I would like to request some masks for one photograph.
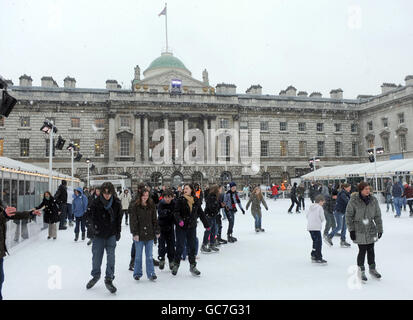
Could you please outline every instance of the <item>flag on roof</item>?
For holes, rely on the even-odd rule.
[[[166,15],[166,5],[165,7],[158,16],[165,15]]]

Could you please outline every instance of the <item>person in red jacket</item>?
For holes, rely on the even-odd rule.
[[[271,189],[272,193],[272,197],[275,201],[276,199],[277,201],[278,193],[279,186],[274,184],[272,188]]]
[[[405,184],[404,188],[404,192],[402,196],[403,197],[405,197],[409,206],[410,212],[410,217],[413,217],[413,189],[412,185]]]

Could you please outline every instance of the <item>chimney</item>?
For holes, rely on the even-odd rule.
[[[75,79],[68,76],[64,79],[64,88],[75,88],[76,86],[76,81]]]
[[[286,91],[285,90],[281,90],[279,93],[279,96],[285,96],[286,95]]]
[[[111,90],[115,89],[114,90],[118,89],[118,82],[115,80],[107,80],[106,83],[106,89]]]
[[[19,78],[20,82],[19,85],[25,87],[31,87],[32,85],[32,78],[29,76],[25,74],[19,77],[21,78]]]
[[[330,98],[333,99],[343,99],[343,91],[340,87],[339,89],[331,90],[330,93]]]
[[[205,68],[202,74],[203,80],[204,85],[209,86],[209,77],[208,73],[206,69]]]
[[[57,83],[56,82],[53,78],[48,76],[45,76],[41,78],[41,86],[43,87],[47,87],[51,88],[54,87],[58,87]]]
[[[413,75],[409,75],[403,80],[405,80],[405,84],[406,86],[413,85]]]
[[[323,95],[319,92],[313,92],[310,94],[310,98],[311,97],[321,98],[322,96]]]
[[[308,95],[308,93],[304,91],[299,91],[297,95],[298,96],[303,97],[307,97]]]
[[[135,74],[134,76],[134,80],[140,81],[140,67],[137,65],[134,70]]]
[[[247,95],[248,94],[255,95],[262,95],[262,87],[259,85],[251,85],[249,89],[246,90]]]
[[[233,84],[228,84],[222,83],[216,85],[216,93],[217,95],[221,94],[226,95],[235,95],[236,93],[236,86]]]
[[[286,90],[286,95],[289,96],[296,96],[296,90],[297,92],[296,88],[290,85]]]
[[[392,83],[383,83],[381,86],[382,90],[382,94],[386,93],[396,88],[397,88],[396,84]]]

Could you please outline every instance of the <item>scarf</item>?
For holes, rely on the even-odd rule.
[[[194,198],[192,196],[184,195],[184,196],[187,201],[190,208],[191,213],[192,212],[192,208],[194,203]]]
[[[235,201],[234,203],[234,199],[233,195],[235,195],[235,199],[237,203],[240,203],[240,198],[239,200],[238,194],[235,190],[234,194],[230,189],[229,194],[230,192],[231,206],[232,207],[231,210],[237,211]]]
[[[113,203],[113,194],[109,200],[106,200],[101,194],[100,199],[101,201],[104,206],[104,209],[109,212],[110,219],[112,223],[115,221],[115,215],[113,209],[111,207]]]
[[[370,200],[370,196],[365,197],[361,195],[360,191],[359,193],[360,199],[367,205],[369,204]]]

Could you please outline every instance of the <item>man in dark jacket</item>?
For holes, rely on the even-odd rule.
[[[333,189],[332,192],[331,196],[328,197],[325,202],[323,206],[324,212],[324,214],[326,221],[324,232],[324,238],[326,238],[327,237],[330,230],[334,230],[336,228],[336,224],[334,214],[334,209],[335,207],[338,194],[337,190]]]
[[[394,202],[394,204],[396,212],[395,218],[400,218],[401,214],[401,210],[403,202],[402,197],[402,196],[404,192],[404,188],[401,181],[399,181],[395,183],[392,188],[392,194]]]
[[[305,202],[304,200],[305,188],[303,183],[301,183],[297,188],[297,193],[299,205],[299,212],[302,208],[302,210],[305,210]]]
[[[160,202],[158,206],[158,223],[160,227],[160,236],[159,240],[158,249],[159,269],[163,270],[165,265],[165,255],[167,254],[169,265],[170,270],[172,270],[174,261],[175,251],[175,224],[174,217],[173,213],[175,205],[174,194],[171,189],[166,189],[163,194],[163,198]]]
[[[66,230],[67,228],[66,224],[67,214],[67,184],[66,180],[62,180],[62,182],[55,194],[54,198],[59,208],[60,213],[60,217],[59,230]]]
[[[389,205],[391,205],[392,211],[393,212],[394,212],[394,208],[392,196],[392,190],[393,184],[391,179],[387,179],[385,183],[385,189],[384,194],[387,210],[386,212],[389,212]]]
[[[92,251],[93,255],[92,260],[93,268],[91,274],[93,278],[89,282],[87,285],[87,289],[92,288],[100,278],[101,274],[101,267],[104,250],[106,250],[107,256],[107,263],[105,279],[105,284],[107,288],[111,293],[115,293],[117,289],[113,285],[115,266],[115,255],[116,241],[119,241],[121,233],[121,204],[119,199],[117,198],[115,189],[112,183],[106,182],[101,185],[101,194],[98,198],[94,200],[90,208],[90,213],[89,226],[94,237],[93,240]]]
[[[288,213],[291,214],[295,203],[296,205],[296,213],[300,213],[299,208],[300,210],[300,205],[296,197],[297,191],[297,184],[295,181],[294,184],[292,188],[291,189],[290,194],[290,198],[292,203],[289,209],[288,208]]]

